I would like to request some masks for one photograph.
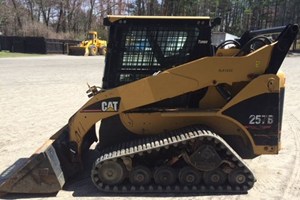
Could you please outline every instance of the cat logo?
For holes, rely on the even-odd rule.
[[[88,106],[81,111],[82,112],[118,112],[121,98],[119,97],[115,97],[113,98],[112,98],[100,101]]]
[[[119,103],[118,101],[103,101],[101,104],[101,110],[104,112],[116,112],[118,111],[118,107]]]

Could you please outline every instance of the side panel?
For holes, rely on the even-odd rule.
[[[233,118],[240,122],[250,133],[254,141],[255,145],[262,145],[277,146],[279,142],[279,124],[280,120],[279,103],[279,93],[266,93],[251,98],[241,102],[226,110],[222,113]]]
[[[283,108],[284,90],[284,86],[285,78],[283,73],[277,76],[269,74],[260,77],[255,81],[252,82],[244,89],[227,105],[224,108],[221,112],[241,124],[249,133],[253,141],[254,149],[255,154],[259,155],[262,154],[271,154],[278,153],[280,146],[281,128]],[[252,91],[257,90],[256,93]]]

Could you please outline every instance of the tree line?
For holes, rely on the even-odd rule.
[[[106,30],[103,24],[103,18],[108,15],[114,14],[119,15],[141,15],[176,16],[199,16],[222,17],[222,25],[219,27],[220,31],[225,31],[235,35],[239,35],[246,30],[266,28],[285,25],[289,23],[300,23],[300,0],[0,0],[0,32],[4,35],[29,36],[42,36],[49,38],[80,39],[89,30],[95,30],[99,32],[102,38],[107,38]]]

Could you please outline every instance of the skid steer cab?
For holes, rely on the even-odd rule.
[[[53,193],[62,189],[66,181],[80,173],[87,167],[87,158],[91,151],[96,155],[90,172],[92,183],[102,192],[143,194],[148,193],[180,193],[188,194],[203,193],[208,194],[245,193],[253,187],[256,179],[250,168],[244,163],[243,158],[251,159],[263,154],[278,154],[281,143],[281,128],[285,82],[285,75],[279,69],[283,61],[298,33],[298,25],[291,25],[267,29],[246,31],[240,38],[226,41],[217,46],[211,44],[211,30],[220,20],[212,20],[208,17],[166,17],[144,16],[108,16],[103,23],[110,28],[102,88],[91,86],[88,91],[89,99],[69,120],[68,124],[56,133],[29,158],[13,165],[2,173],[0,181],[0,193]],[[95,124],[101,122],[98,137]],[[98,142],[95,149],[89,149],[93,142]]]

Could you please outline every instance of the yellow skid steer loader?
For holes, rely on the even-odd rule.
[[[104,22],[110,29],[108,50],[102,88],[90,87],[89,92],[90,99],[70,118],[68,124],[56,133],[28,159],[14,165],[2,173],[0,180],[0,193],[53,193],[59,191],[70,178],[79,174],[85,166],[86,156],[92,143],[98,141],[97,147],[93,150],[97,155],[91,170],[91,180],[100,191],[118,193],[177,193],[245,193],[252,188],[256,180],[252,171],[244,162],[243,158],[251,159],[263,154],[278,154],[281,143],[281,128],[285,82],[285,76],[279,69],[298,32],[298,26],[294,25],[246,32],[237,40],[226,41],[217,47],[211,45],[211,29],[221,21],[207,17],[108,16]],[[98,138],[95,124],[101,120]],[[274,41],[267,36],[279,33]]]

